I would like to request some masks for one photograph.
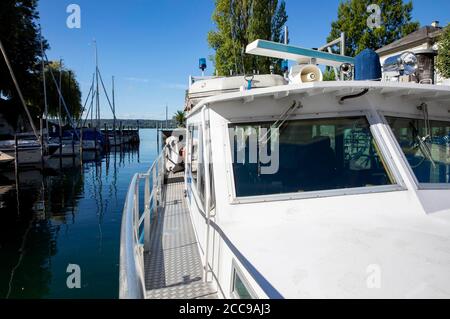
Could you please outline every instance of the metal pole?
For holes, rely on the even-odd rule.
[[[343,32],[341,32],[341,44],[340,42],[341,49],[340,47],[341,51],[341,55],[344,56],[345,56],[345,44],[346,40],[345,37],[345,33]],[[341,73],[341,80],[344,81],[345,79],[344,73],[342,71]]]
[[[117,144],[116,137],[116,122],[115,105],[115,79],[113,75],[112,80],[112,91],[113,109],[113,123],[114,141],[114,146],[118,145]]]
[[[61,94],[59,96],[59,146],[60,164],[60,168],[62,168],[62,139],[63,135],[62,128],[62,59],[60,59],[59,72],[59,90]]]
[[[96,116],[97,122],[96,127],[99,127],[100,125],[100,110],[99,91],[99,80],[98,59],[98,55],[97,44],[95,40],[94,39],[95,50],[95,54],[96,72],[96,92],[97,90],[96,99]]]
[[[46,83],[45,66],[45,62],[44,49],[42,35],[41,30],[41,26],[40,28],[40,40],[41,50],[42,68],[43,80],[44,100],[44,108],[45,126],[47,130],[47,141],[48,139],[49,128],[48,121],[48,107],[47,94]]]
[[[146,176],[145,177],[145,188],[144,195],[145,193],[144,206],[145,207],[144,214],[145,214],[144,221],[144,252],[146,252],[150,251],[150,236],[151,220],[150,199],[150,178],[151,172]]]
[[[29,120],[35,136],[38,141],[39,141],[39,136],[38,136],[36,128],[33,122],[32,118],[25,101],[14,73],[12,67],[8,58],[5,50],[1,41],[0,39],[0,49],[3,55],[5,61],[9,70],[11,76],[21,101],[26,113]]]
[[[166,103],[166,128],[168,128],[168,106]]]

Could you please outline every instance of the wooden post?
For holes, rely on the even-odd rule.
[[[80,127],[80,138],[79,136],[80,142],[79,140],[80,144],[80,163],[82,167],[83,155],[83,127]]]
[[[45,168],[44,167],[44,146],[43,129],[43,118],[40,118],[40,137],[41,155],[41,169]]]
[[[109,137],[108,130],[106,122],[104,124],[104,130],[105,140],[106,138],[105,142],[105,146],[109,148],[107,150],[108,152],[110,147],[109,142]]]
[[[15,148],[14,146],[15,152],[15,171],[16,177],[18,173],[19,159],[19,155],[18,142],[17,135],[14,136]]]
[[[72,155],[73,168],[75,165],[75,160],[76,156],[75,149],[75,145],[74,134],[72,134],[72,152],[71,157]]]
[[[19,172],[18,168],[19,164],[19,156],[18,143],[17,136],[16,134],[14,138],[15,144],[14,146],[15,150],[15,172],[16,192],[16,198],[17,210],[17,214],[20,215],[20,208],[19,191],[19,187],[20,183],[19,178]]]

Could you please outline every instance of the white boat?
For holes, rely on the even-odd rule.
[[[22,139],[18,141],[18,155],[19,159],[18,161],[19,165],[25,165],[41,163],[42,161],[41,146],[37,141],[33,140],[24,140]],[[15,144],[14,140],[6,140],[4,141],[0,141],[0,151],[9,156],[15,158]]]
[[[279,76],[254,77],[249,84],[244,77],[204,79],[191,83],[188,96],[186,172],[176,175],[165,172],[165,157],[161,155],[147,173],[134,175],[125,204],[121,231],[120,298],[407,298],[450,298],[450,86],[361,80],[318,82],[319,69],[294,68],[289,83]],[[276,49],[279,44],[263,47],[261,42],[249,45],[248,52],[302,61],[306,55],[331,65],[358,62],[346,58],[285,46],[280,50]],[[145,208],[139,209],[139,183],[143,179],[145,186]],[[262,88],[254,88],[253,83],[267,83]],[[226,93],[219,91],[227,84]]]

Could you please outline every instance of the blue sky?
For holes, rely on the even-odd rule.
[[[92,76],[95,69],[93,39],[97,41],[99,53],[99,64],[106,86],[110,89],[112,75],[116,77],[116,97],[117,117],[139,119],[165,119],[165,105],[169,105],[169,115],[182,108],[189,75],[199,75],[198,58],[207,57],[213,53],[208,47],[206,37],[208,31],[214,28],[211,18],[214,7],[214,0],[130,0],[126,1],[88,0],[39,0],[39,8],[44,37],[49,41],[51,49],[48,53],[49,59],[63,59],[66,66],[74,70],[80,83],[83,94],[83,102],[89,90]],[[330,29],[331,21],[336,18],[339,0],[317,0],[313,1],[293,0],[286,0],[291,44],[307,47],[317,47],[324,43]],[[443,25],[450,22],[450,0],[413,0],[414,7],[413,18],[423,25],[429,24],[434,20],[439,20]],[[69,29],[66,25],[67,16],[66,9],[71,2],[81,6],[81,29]],[[102,118],[112,118],[112,114],[104,97],[101,108]],[[213,67],[209,61],[207,74],[213,73]]]

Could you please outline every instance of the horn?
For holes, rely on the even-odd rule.
[[[323,79],[323,75],[321,70],[315,65],[311,64],[307,64],[305,65],[297,65],[292,67],[291,70],[289,77],[292,83],[297,83],[295,84],[304,83],[322,81]]]

